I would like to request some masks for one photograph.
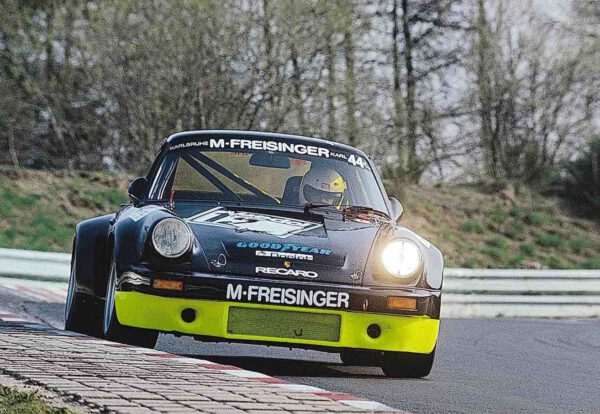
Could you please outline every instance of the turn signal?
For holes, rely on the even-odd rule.
[[[408,310],[417,310],[417,298],[411,297],[402,297],[388,296],[387,301],[387,309]]]
[[[179,291],[183,291],[183,287],[184,287],[183,281],[172,280],[158,279],[154,279],[152,284],[153,288],[157,289],[168,290]]]

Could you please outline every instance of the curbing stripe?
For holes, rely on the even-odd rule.
[[[260,382],[267,383],[285,390],[304,393],[308,393],[334,401],[339,402],[352,407],[366,410],[402,413],[410,413],[398,410],[378,402],[363,399],[350,394],[331,392],[317,387],[301,384],[296,384],[292,383],[254,371],[245,370],[235,366],[219,364],[204,360],[198,360],[191,358],[183,357],[168,353],[149,349],[134,347],[129,347],[133,351],[151,356],[170,359],[174,361],[192,364],[205,368],[220,371],[236,377],[241,377]],[[106,341],[110,346],[120,345]]]
[[[341,393],[336,393],[326,392],[324,393],[316,393],[316,394],[330,399],[335,401],[344,400],[359,400],[359,398],[349,394]]]
[[[398,410],[375,401],[365,400],[350,394],[332,392],[313,386],[292,383],[254,371],[245,370],[236,366],[218,364],[210,361],[184,357],[161,351],[131,346],[61,330],[37,323],[32,324],[33,321],[24,319],[10,312],[0,309],[0,321],[11,322],[28,322],[25,326],[34,329],[43,329],[58,334],[65,334],[90,343],[126,349],[142,354],[153,357],[169,359],[175,362],[191,364],[204,368],[226,373],[234,377],[247,379],[272,385],[283,390],[310,394],[345,404],[355,408],[380,412],[409,413],[405,411]]]

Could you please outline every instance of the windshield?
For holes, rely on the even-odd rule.
[[[197,200],[262,204],[270,206],[304,206],[308,204],[330,206],[339,209],[349,206],[368,207],[388,213],[387,208],[380,188],[368,162],[358,154],[337,149],[306,144],[302,141],[281,141],[256,137],[248,138],[226,138],[208,139],[173,145],[164,158],[153,180],[149,195],[150,200]]]

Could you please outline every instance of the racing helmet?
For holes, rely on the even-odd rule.
[[[347,185],[342,176],[332,168],[321,166],[313,167],[303,176],[300,187],[299,196],[301,204],[311,203],[318,204],[327,204],[332,205],[339,209],[345,200]]]

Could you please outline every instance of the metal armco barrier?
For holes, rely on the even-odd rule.
[[[536,270],[514,269],[474,269],[446,268],[444,278],[444,289],[442,307],[442,317],[546,317],[550,318],[565,317],[600,317],[600,270]],[[70,254],[40,252],[0,248],[0,276],[36,280],[67,282],[70,268]]]
[[[0,276],[5,277],[21,278],[37,280],[52,281],[62,281],[67,282],[69,278],[71,255],[66,253],[54,253],[0,248]]]
[[[442,315],[448,317],[543,317],[547,318],[570,317],[600,317],[600,270],[536,270],[514,269],[465,269],[449,268],[445,270],[444,289],[442,304]]]

